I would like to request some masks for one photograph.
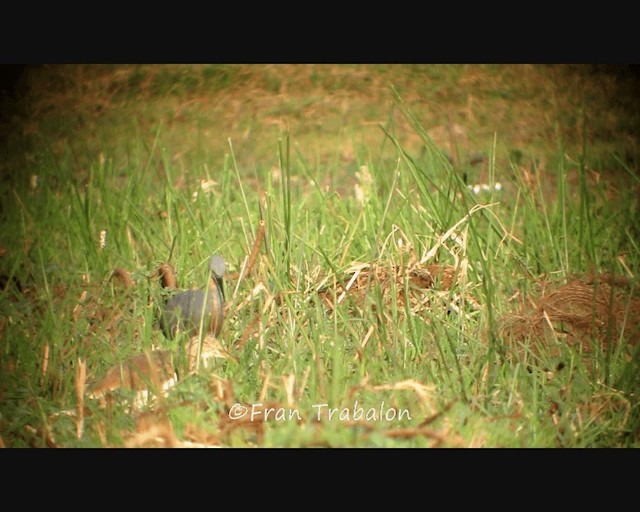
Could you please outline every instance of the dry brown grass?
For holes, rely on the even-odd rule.
[[[122,111],[128,111],[127,119],[138,118],[142,124],[162,120],[166,130],[166,146],[173,149],[172,160],[177,162],[196,150],[196,125],[204,126],[203,135],[214,151],[226,150],[226,139],[231,138],[239,149],[248,147],[257,159],[267,154],[260,148],[273,147],[273,140],[288,128],[304,153],[324,160],[339,151],[348,163],[356,157],[347,130],[354,128],[360,140],[373,149],[384,139],[377,125],[391,123],[399,142],[413,152],[422,150],[422,142],[399,112],[393,109],[389,87],[393,84],[438,145],[457,161],[476,151],[489,151],[495,134],[499,135],[498,159],[504,161],[512,150],[528,151],[526,157],[543,158],[556,149],[559,135],[567,151],[578,152],[584,139],[591,147],[612,148],[610,141],[626,140],[627,157],[637,159],[639,124],[627,114],[639,103],[627,79],[593,66],[535,65],[241,65],[212,68],[190,65],[97,66],[93,65],[44,66],[30,70],[24,79],[28,85],[25,101],[26,117],[18,129],[26,136],[47,133],[49,121],[55,120],[53,151],[64,151],[72,133],[61,134],[58,123],[63,120],[65,133],[69,128],[90,133],[100,130],[121,133]],[[153,105],[153,113],[146,112],[147,106]],[[95,149],[107,152],[107,146]]]
[[[393,300],[402,310],[405,306],[405,284],[407,288],[406,296],[409,300],[411,311],[415,314],[431,308],[433,299],[436,295],[446,296],[451,288],[456,276],[456,270],[453,266],[436,264],[424,265],[414,261],[404,266],[391,264],[387,266],[381,263],[375,264],[356,262],[352,263],[337,280],[334,287],[320,283],[318,293],[324,304],[331,310],[344,301],[348,294],[362,313],[362,308],[368,306],[367,299],[373,296],[373,289],[377,286],[384,299],[384,305],[388,311]]]
[[[524,306],[519,314],[506,316],[502,321],[502,331],[506,339],[517,342],[529,338],[543,344],[552,339],[560,338],[570,346],[579,344],[584,352],[591,352],[593,348],[592,340],[596,340],[601,347],[606,348],[608,344],[622,342],[631,347],[636,346],[640,338],[640,298],[634,291],[632,282],[625,278],[608,274],[594,275],[584,277],[575,277],[565,284],[554,287],[544,292],[536,304]]]

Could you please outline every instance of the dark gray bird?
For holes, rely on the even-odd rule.
[[[177,291],[168,297],[161,314],[161,326],[166,337],[173,338],[180,332],[185,332],[192,336],[198,334],[202,322],[204,333],[210,333],[216,336],[220,333],[224,318],[224,295],[223,278],[226,267],[224,259],[219,255],[213,255],[209,261],[210,278],[208,287],[203,290],[198,289]],[[161,266],[159,271],[163,286],[170,289],[176,287],[175,273],[170,265],[165,264]]]

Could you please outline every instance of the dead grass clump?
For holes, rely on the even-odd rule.
[[[218,436],[208,431],[201,426],[198,426],[192,423],[188,423],[185,427],[183,435],[185,439],[182,443],[185,447],[190,446],[202,448],[207,447],[218,447],[222,446],[222,442]],[[185,444],[190,442],[190,445]]]
[[[416,314],[432,307],[433,298],[442,294],[447,296],[454,283],[456,275],[456,270],[454,266],[435,264],[425,265],[415,262],[405,266],[396,265],[386,266],[364,263],[354,262],[338,279],[334,286],[330,286],[324,281],[318,287],[318,294],[327,308],[332,310],[344,301],[348,294],[359,308],[365,307],[367,295],[371,294],[378,287],[384,299],[385,306],[390,306],[392,300],[395,300],[399,308],[403,309],[408,298],[411,311]],[[405,282],[408,286],[405,294]]]
[[[180,447],[180,442],[175,435],[173,427],[166,414],[153,412],[142,414],[137,418],[136,427],[136,432],[126,438],[124,445],[127,448],[175,448]]]
[[[304,283],[299,283],[302,290],[302,300],[313,301],[316,294],[328,311],[333,311],[349,298],[349,307],[353,309],[352,313],[360,315],[368,308],[376,309],[376,304],[371,302],[377,290],[381,293],[385,311],[391,311],[391,305],[394,301],[400,314],[404,316],[406,301],[412,314],[420,314],[433,308],[451,302],[450,306],[456,310],[460,297],[455,293],[450,298],[451,290],[457,280],[456,267],[448,265],[433,264],[425,265],[415,261],[405,265],[354,262],[333,279],[333,274],[320,277],[323,272],[320,268]],[[258,338],[260,347],[265,343],[263,337],[266,326],[276,326],[287,306],[283,294],[275,294],[260,280],[249,294],[233,308],[229,315],[231,325],[237,322],[241,312],[249,315],[250,319],[246,324],[236,346],[241,349],[249,339]],[[467,294],[466,298],[476,309],[480,306]],[[256,308],[258,295],[263,297],[261,308]],[[261,262],[259,276],[264,274],[265,266]],[[298,293],[292,289],[289,293],[294,294]]]
[[[569,282],[543,295],[537,304],[521,315],[511,315],[502,321],[502,331],[506,338],[515,341],[521,341],[527,337],[543,342],[553,336],[562,335],[569,345],[580,344],[586,352],[591,352],[593,339],[597,340],[601,347],[607,347],[610,342],[616,342],[623,339],[631,346],[636,346],[640,337],[640,297],[632,293],[630,280],[608,274],[602,274],[573,279]]]
[[[89,397],[94,398],[100,398],[108,393],[117,389],[144,390],[151,384],[156,385],[157,389],[164,389],[176,380],[171,352],[164,350],[155,350],[150,352],[137,355],[115,365],[107,371],[105,375],[94,383],[90,388]]]

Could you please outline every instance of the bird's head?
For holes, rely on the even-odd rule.
[[[225,261],[221,256],[216,254],[212,256],[209,261],[209,267],[212,279],[214,279],[219,287],[221,292],[224,297],[223,277],[226,269],[226,265]]]

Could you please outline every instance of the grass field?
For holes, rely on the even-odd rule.
[[[192,446],[277,447],[640,447],[640,298],[637,278],[640,268],[637,84],[627,70],[593,66],[329,65],[160,66],[48,66],[28,68],[20,77],[18,99],[4,101],[0,252],[0,443],[8,447]],[[190,368],[187,334],[167,340],[157,324],[163,295],[155,269],[170,261],[183,288],[205,286],[209,255],[216,253],[226,258],[225,322],[217,343],[219,355]],[[87,390],[110,369],[139,357],[149,362],[153,350],[167,351],[179,380],[164,397],[155,370],[142,377],[155,400],[134,406],[134,390],[122,389],[93,400]],[[114,269],[125,269],[133,280],[129,285],[112,277]]]

